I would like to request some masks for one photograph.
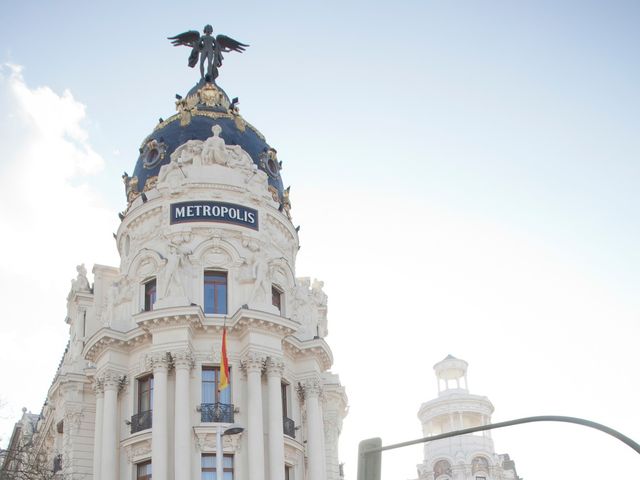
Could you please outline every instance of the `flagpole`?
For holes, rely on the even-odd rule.
[[[216,480],[223,480],[223,459],[222,430],[223,427],[219,422],[216,431]],[[217,386],[218,390],[218,403],[220,403],[221,395],[220,383],[227,360],[225,358],[224,340],[226,332],[226,314],[223,320],[223,331],[222,335],[223,341],[223,348],[221,348],[221,358],[219,371],[218,384]]]

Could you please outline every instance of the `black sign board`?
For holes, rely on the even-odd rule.
[[[192,222],[211,222],[230,223],[258,230],[258,212],[254,209],[240,205],[222,202],[208,201],[192,201],[176,203],[170,205],[170,223],[174,224]]]

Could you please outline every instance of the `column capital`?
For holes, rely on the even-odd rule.
[[[273,376],[282,377],[284,370],[284,362],[282,358],[278,357],[269,356],[266,360],[265,364],[267,376]]]
[[[99,397],[103,396],[104,392],[104,386],[102,382],[99,378],[96,377],[92,380],[94,380],[93,387],[96,397]]]
[[[323,389],[322,384],[319,377],[311,377],[303,380],[299,383],[298,391],[301,397],[304,399],[315,397],[319,397],[322,393]]]
[[[179,369],[184,369],[191,370],[194,365],[194,358],[192,353],[188,348],[183,350],[177,351],[171,353],[171,357],[173,362],[174,368]]]
[[[258,352],[250,352],[244,356],[241,361],[241,366],[246,373],[255,372],[261,373],[264,368],[265,362],[265,356]]]
[[[145,360],[147,370],[157,371],[164,370],[168,370],[170,366],[171,362],[170,356],[169,352],[155,352],[147,355]]]
[[[102,391],[110,390],[114,390],[119,391],[126,385],[127,381],[127,376],[121,372],[113,369],[105,369],[98,377],[98,384],[102,386]]]

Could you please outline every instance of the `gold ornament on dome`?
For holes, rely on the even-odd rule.
[[[271,194],[274,201],[279,203],[279,197],[278,190],[274,187],[270,185],[269,184],[268,190]]]
[[[205,85],[199,90],[197,94],[199,98],[200,102],[208,107],[222,106],[227,109],[230,107],[225,95],[212,83],[205,83]]]
[[[185,98],[179,97],[176,102],[176,108],[178,112],[180,119],[180,125],[184,127],[190,124],[192,117],[193,112],[198,102],[198,95],[192,95]]]
[[[157,176],[148,177],[145,182],[144,186],[143,191],[146,192],[156,187],[158,180],[158,176],[156,175]]]

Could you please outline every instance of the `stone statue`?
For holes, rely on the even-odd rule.
[[[186,296],[185,286],[184,286],[182,270],[184,270],[187,266],[188,257],[192,252],[183,250],[178,246],[172,243],[169,243],[169,253],[165,267],[165,281],[166,281],[164,293],[164,297],[175,296]]]
[[[204,141],[202,152],[203,165],[212,164],[217,164],[225,166],[227,165],[228,158],[225,141],[219,136],[222,129],[219,125],[214,125],[212,128],[213,135]]]
[[[81,264],[76,267],[77,275],[76,279],[72,280],[72,286],[71,288],[72,292],[90,292],[90,286],[87,277],[87,271],[84,265],[85,264]]]
[[[189,67],[193,68],[198,62],[199,56],[201,78],[207,81],[214,81],[218,76],[218,69],[222,64],[223,57],[222,53],[225,52],[235,51],[241,53],[249,46],[224,35],[213,36],[213,29],[211,25],[206,25],[203,31],[204,35],[200,35],[198,31],[192,30],[168,38],[174,46],[187,46],[192,48],[188,61]],[[207,61],[207,66],[206,75],[204,65]]]

